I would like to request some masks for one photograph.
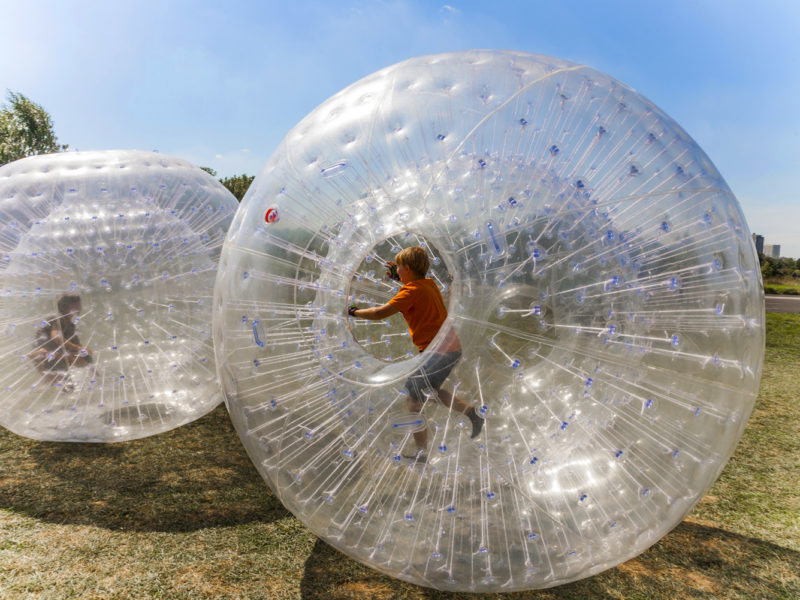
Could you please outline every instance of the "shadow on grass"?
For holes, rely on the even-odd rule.
[[[288,513],[270,491],[256,471],[234,431],[224,406],[220,406],[208,415],[192,423],[169,432],[139,440],[114,444],[52,443],[32,441],[2,430],[0,436],[0,506],[41,520],[59,523],[98,526],[114,530],[180,532],[210,527],[235,525],[257,521],[268,522],[286,517]]]
[[[545,590],[481,595],[442,592],[398,581],[370,569],[348,558],[319,539],[306,562],[301,585],[301,597],[305,600],[341,600],[354,598],[391,599],[449,600],[482,598],[544,600],[573,600],[590,598],[594,600],[672,600],[676,598],[729,599],[767,598],[788,600],[800,597],[800,553],[764,541],[735,534],[686,520],[645,553],[614,568],[587,579]]]

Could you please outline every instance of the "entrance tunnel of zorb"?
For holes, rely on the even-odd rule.
[[[591,575],[640,553],[680,522],[716,479],[740,437],[757,393],[763,357],[763,304],[757,257],[736,199],[707,157],[682,129],[648,100],[605,74],[553,58],[506,52],[476,51],[412,59],[371,75],[329,99],[291,130],[245,196],[224,244],[214,298],[214,342],[225,398],[238,433],[262,476],[284,504],[319,536],[353,558],[401,579],[441,589],[483,591],[549,587]],[[429,401],[420,416],[408,412],[405,380],[439,345],[438,337],[420,356],[412,345],[401,314],[378,322],[347,317],[348,305],[382,305],[399,289],[384,273],[384,262],[412,244],[425,247],[464,354],[444,385],[486,416],[483,431],[473,440],[466,416]],[[414,449],[413,431],[428,428],[427,463],[402,457]]]
[[[138,438],[171,429],[204,415],[222,401],[214,363],[211,332],[211,300],[222,241],[238,204],[233,196],[208,173],[174,157],[139,151],[96,151],[34,156],[0,167],[0,294],[0,379],[4,396],[0,406],[0,424],[17,433],[40,440],[110,442]],[[61,329],[57,300],[64,294],[80,297],[80,310],[64,317],[73,323],[82,351],[48,339],[44,329]],[[78,354],[89,355],[92,362],[80,367],[69,364]]]

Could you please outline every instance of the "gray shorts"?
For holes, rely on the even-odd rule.
[[[421,401],[425,399],[426,393],[436,395],[458,361],[461,357],[461,350],[442,354],[432,354],[417,371],[412,374],[405,383],[405,387],[412,398]]]

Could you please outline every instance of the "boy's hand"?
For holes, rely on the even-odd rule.
[[[358,308],[356,305],[350,305],[347,310],[347,314],[351,317],[355,317],[355,313]]]
[[[400,277],[397,270],[397,266],[393,261],[388,261],[385,265],[387,269],[386,274],[389,278],[396,281],[400,281]]]

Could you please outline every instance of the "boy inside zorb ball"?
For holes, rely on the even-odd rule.
[[[348,316],[372,320],[381,320],[400,312],[406,321],[412,341],[421,354],[432,341],[447,319],[447,311],[441,294],[434,280],[426,277],[430,264],[426,251],[420,245],[401,250],[395,257],[395,262],[387,262],[387,275],[404,284],[395,296],[383,305],[359,309],[355,304],[348,307]],[[428,399],[437,400],[449,408],[466,415],[472,423],[472,438],[478,437],[484,422],[473,406],[441,387],[462,355],[461,343],[455,332],[450,326],[440,347],[406,380],[405,387],[409,393],[408,408],[412,413],[420,413]],[[416,447],[415,453],[404,457],[414,458],[419,462],[427,462],[427,427],[413,434]]]

